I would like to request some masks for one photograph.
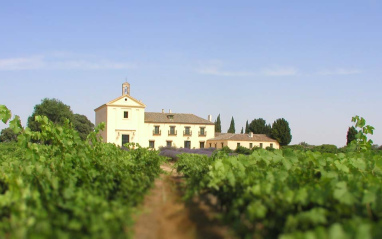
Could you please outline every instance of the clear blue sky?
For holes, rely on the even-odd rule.
[[[131,95],[147,104],[147,111],[157,112],[170,109],[174,112],[193,113],[204,118],[211,113],[214,119],[221,113],[223,131],[227,131],[232,115],[238,132],[248,119],[263,118],[270,123],[279,118],[285,118],[290,124],[293,137],[292,143],[306,142],[312,144],[335,144],[342,147],[346,142],[346,132],[351,123],[351,117],[357,114],[366,118],[367,123],[375,127],[374,143],[382,145],[382,112],[379,108],[382,104],[382,1],[370,0],[348,1],[221,1],[178,1],[39,1],[3,1],[0,8],[0,104],[5,104],[16,114],[20,115],[24,124],[36,105],[44,98],[56,98],[71,106],[73,112],[86,115],[94,123],[94,109],[121,95],[121,85],[127,77],[132,86]]]

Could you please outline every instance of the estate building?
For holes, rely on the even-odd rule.
[[[228,134],[215,134],[215,125],[212,121],[212,117],[210,114],[207,120],[190,113],[176,113],[161,111],[163,112],[145,112],[146,105],[134,98],[130,94],[130,84],[126,82],[122,86],[122,95],[115,99],[95,109],[96,119],[96,125],[105,122],[105,128],[101,133],[102,138],[106,142],[115,144],[119,146],[132,142],[137,143],[143,147],[148,147],[157,149],[160,147],[195,148],[208,148],[210,147],[219,148],[227,146],[234,150],[238,145],[250,148],[257,146],[280,148],[278,142],[264,135]]]

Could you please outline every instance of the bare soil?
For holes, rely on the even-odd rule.
[[[220,223],[217,218],[217,214],[214,209],[198,198],[196,198],[190,202],[186,202],[182,200],[183,192],[182,187],[183,177],[172,170],[170,165],[163,165],[162,168],[166,173],[161,175],[155,182],[155,186],[146,197],[140,209],[141,213],[136,216],[136,222],[134,228],[134,238],[139,239],[176,239],[180,238],[184,239],[205,238],[217,239],[228,238],[234,238],[228,228]]]

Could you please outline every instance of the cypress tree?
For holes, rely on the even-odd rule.
[[[244,130],[242,126],[241,133],[242,135],[244,132]]]
[[[248,134],[250,133],[249,125],[248,120],[246,122],[245,133]]]
[[[229,129],[228,129],[227,133],[235,133],[235,127],[234,118],[232,117]]]
[[[221,125],[220,114],[219,114],[216,121],[215,122],[215,132],[220,133],[221,133]]]

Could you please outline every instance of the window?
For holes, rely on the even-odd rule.
[[[200,127],[199,137],[200,136],[205,136],[206,135],[205,128],[206,127]]]
[[[176,135],[175,126],[170,126],[169,136],[170,135]]]
[[[172,141],[166,141],[166,146],[168,147],[172,147]]]
[[[260,148],[263,148],[263,143],[260,143]]]
[[[155,148],[155,141],[149,141],[149,148]]]
[[[160,129],[159,131],[160,126],[154,126],[154,129],[153,134],[156,135],[160,135]]]
[[[128,111],[124,111],[124,118],[127,119],[128,117]]]
[[[209,147],[211,148],[212,147],[212,143],[209,143]]]
[[[273,148],[273,143],[271,143],[270,146],[270,148]]]
[[[237,143],[237,147],[240,147],[240,143]]]
[[[253,143],[250,143],[249,146],[250,149],[254,148],[253,147]]]
[[[167,115],[167,118],[171,120],[173,120],[174,116],[175,115]]]
[[[191,147],[191,141],[184,141],[184,148],[190,149]]]
[[[184,135],[189,135],[190,137],[191,133],[190,127],[185,127]]]
[[[202,150],[205,146],[205,142],[200,142],[200,147]]]
[[[222,149],[224,147],[224,143],[221,143]]]
[[[127,143],[129,143],[129,135],[122,134],[122,147],[125,147],[123,145]]]

